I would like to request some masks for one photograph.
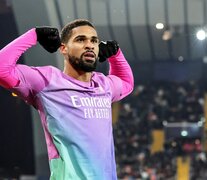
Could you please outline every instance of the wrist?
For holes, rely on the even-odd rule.
[[[27,32],[22,35],[22,37],[23,37],[27,38],[27,42],[31,44],[32,45],[36,45],[37,43],[37,37],[36,33],[35,28],[33,28],[27,31]]]
[[[36,43],[37,41],[37,37],[36,28],[32,28],[31,30],[33,33],[33,37]]]
[[[109,61],[114,61],[119,55],[120,57],[121,51],[121,49],[119,48],[116,54],[108,58]]]

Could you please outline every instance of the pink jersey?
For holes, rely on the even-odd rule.
[[[51,66],[35,67],[31,67],[24,65],[15,64],[20,56],[29,48],[36,44],[37,40],[35,29],[32,29],[9,44],[0,51],[0,85],[14,92],[28,103],[34,106],[38,111],[40,115],[45,134],[50,163],[51,179],[66,180],[80,180],[84,179],[97,180],[117,180],[116,171],[112,125],[111,103],[120,100],[129,94],[133,89],[133,77],[132,72],[120,49],[117,54],[109,58],[110,67],[110,71],[108,76],[98,72],[93,72],[92,77],[90,82],[81,82],[65,74],[57,68]]]

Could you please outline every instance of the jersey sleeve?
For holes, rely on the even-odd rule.
[[[33,28],[17,38],[10,43],[2,49],[0,51],[0,85],[16,93],[25,100],[27,101],[31,101],[31,97],[33,96],[44,87],[47,82],[45,77],[47,73],[46,69],[42,68],[38,69],[38,68],[31,67],[24,65],[17,64],[17,62],[20,56],[28,49],[33,46],[37,44],[37,38],[36,33],[34,28]]]
[[[114,102],[120,100],[125,97],[132,92],[132,91],[134,87],[134,80],[132,71],[121,50],[122,49],[119,49],[116,55],[113,56],[109,58],[109,64],[110,66],[108,78],[111,86],[113,98],[112,101]]]
[[[10,88],[16,86],[19,82],[18,74],[17,73],[16,68],[16,64],[20,56],[29,48],[36,44],[37,40],[35,29],[32,29],[27,32],[10,43],[2,49],[0,51],[0,85],[6,88]]]
[[[40,92],[42,89],[48,85],[52,75],[53,70],[52,67],[48,66],[40,67],[31,67],[24,65],[17,65],[15,70],[18,78],[19,82],[16,86],[9,88],[9,90],[17,94],[20,98],[24,99],[27,103],[34,105],[35,101],[36,94]]]

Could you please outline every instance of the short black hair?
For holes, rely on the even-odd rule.
[[[72,21],[64,26],[61,32],[61,42],[63,43],[67,43],[70,38],[72,33],[72,29],[80,26],[84,26],[87,25],[94,28],[95,30],[95,26],[92,23],[85,19],[77,19],[73,21]]]

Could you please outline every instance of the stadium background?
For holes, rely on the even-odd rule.
[[[119,179],[153,179],[202,180],[207,179],[206,171],[207,167],[206,152],[207,148],[206,135],[207,98],[206,94],[207,68],[207,42],[205,38],[205,33],[207,21],[207,0],[201,0],[69,0],[17,0],[0,0],[0,48],[2,48],[16,37],[33,27],[45,25],[54,26],[60,29],[68,22],[76,18],[86,18],[92,21],[96,26],[102,40],[114,39],[118,41],[133,70],[135,81],[135,88],[132,94],[120,102],[113,105],[114,136],[116,149],[117,169]],[[0,179],[43,179],[48,179],[49,173],[46,148],[41,125],[37,113],[33,108],[28,106],[9,92],[0,87],[0,170]],[[18,62],[38,66],[51,64],[60,68],[64,67],[62,58],[58,53],[50,54],[37,45],[25,53]],[[99,65],[98,70],[107,73],[108,67],[106,63]],[[203,30],[204,40],[199,40],[197,35],[198,30]],[[164,27],[156,27],[157,23],[163,23]]]

